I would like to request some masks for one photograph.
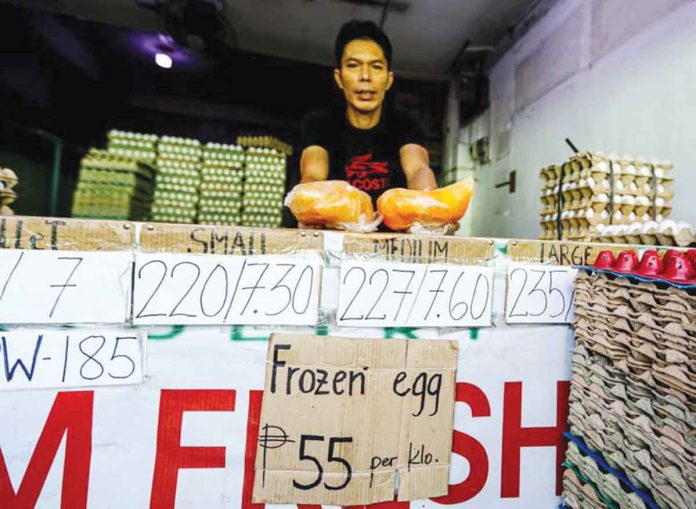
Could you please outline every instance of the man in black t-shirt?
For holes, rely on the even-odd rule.
[[[345,107],[310,113],[302,121],[303,149],[300,162],[301,183],[328,180],[343,180],[371,195],[373,201],[388,188],[400,187],[422,190],[437,188],[433,172],[429,166],[428,152],[423,146],[423,133],[418,123],[409,115],[384,104],[385,95],[392,85],[395,77],[391,69],[391,44],[385,33],[374,22],[353,20],[345,24],[339,32],[335,46],[336,67],[334,77],[345,98]]]

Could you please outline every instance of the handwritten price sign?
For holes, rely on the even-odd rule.
[[[431,327],[450,326],[490,326],[491,314],[493,283],[493,268],[489,267],[442,264],[420,264],[353,261],[342,262],[337,323],[344,326],[369,327],[427,326]]]
[[[146,338],[144,333],[131,330],[40,330],[18,329],[0,333],[0,360],[5,368],[0,376],[0,390],[73,387],[134,384],[143,383],[143,351]]]
[[[270,341],[255,469],[253,501],[269,503],[298,503],[340,505],[362,505],[393,499],[396,487],[399,501],[433,497],[447,494],[454,411],[454,393],[458,347],[456,342],[444,340],[391,340],[353,339],[274,334]]]
[[[574,280],[578,270],[569,267],[512,263],[508,266],[506,308],[506,322],[511,323],[572,323],[574,319],[574,308],[573,304],[574,288]]]
[[[217,255],[151,254],[137,253],[135,271],[133,321],[137,324],[258,324],[311,325],[317,322],[322,263],[319,255],[306,255],[299,257],[272,255],[246,257]]]
[[[13,324],[84,323],[125,323],[128,319],[130,299],[132,260],[132,253],[128,251],[106,252],[83,252],[44,250],[2,250],[0,252],[0,323]]]

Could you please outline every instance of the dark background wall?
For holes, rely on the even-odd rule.
[[[238,134],[272,134],[294,145],[299,143],[299,125],[302,115],[309,110],[328,105],[336,92],[330,67],[258,55],[230,49],[211,56],[187,55],[185,61],[168,70],[157,67],[144,47],[156,35],[0,3],[0,165],[14,169],[20,177],[19,199],[13,206],[17,213],[36,215],[48,213],[53,150],[52,142],[36,132],[47,132],[64,142],[58,209],[60,216],[68,214],[80,158],[90,146],[103,146],[107,130],[114,128],[198,138],[202,141],[234,142]],[[421,117],[434,164],[439,162],[442,117],[446,91],[444,83],[407,80],[397,78],[393,100]]]

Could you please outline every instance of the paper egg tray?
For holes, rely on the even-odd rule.
[[[201,168],[201,174],[205,177],[223,177],[236,174],[243,178],[243,164],[239,163],[229,164],[231,165],[217,164],[212,164],[209,162],[204,161],[204,162]]]
[[[158,169],[155,196],[152,207],[152,221],[183,223],[191,224],[195,222],[198,211],[199,191],[201,184],[201,158],[202,150],[197,140],[171,137],[162,137],[158,145],[158,157],[157,161]]]
[[[112,130],[107,133],[107,150],[113,154],[122,155],[146,162],[151,163],[155,161],[157,152],[157,144],[158,136],[153,134],[148,134],[138,133],[116,130]]]
[[[82,161],[72,205],[72,216],[80,217],[140,220],[146,220],[149,216],[154,186],[155,169],[131,157],[98,149],[90,149]]]
[[[135,199],[148,204],[152,201],[152,194],[148,192],[144,192],[136,188],[130,188],[122,186],[116,186],[94,185],[88,183],[78,182],[74,196],[74,202],[80,198],[87,201],[122,202],[125,200]]]
[[[11,189],[18,184],[18,180],[17,176],[15,172],[9,168],[0,168],[0,190]]]
[[[134,158],[112,153],[104,150],[91,148],[81,161],[80,166],[84,169],[119,172],[127,172],[132,173],[143,179],[150,180],[154,180],[156,169],[151,165],[142,163]]]
[[[155,200],[152,205],[151,213],[152,221],[176,222],[187,223],[194,223],[197,212],[197,204],[175,199],[162,202]],[[186,195],[182,192],[182,198]]]
[[[638,244],[685,247],[696,243],[696,236],[692,225],[685,222],[677,222],[670,220],[664,220],[659,223],[652,221],[641,223],[634,223],[630,225],[598,225],[597,232],[591,237],[594,241],[606,243]]]
[[[696,339],[696,298],[684,290],[673,287],[661,288],[651,283],[636,283],[624,278],[609,279],[606,275],[580,273],[576,281],[576,349],[573,355],[569,420],[572,432],[585,440],[589,447],[601,453],[611,466],[623,470],[634,485],[649,489],[662,507],[694,507],[696,440],[693,431],[696,426],[696,383],[694,343]]]
[[[169,152],[164,152],[160,151],[157,155],[157,166],[161,167],[171,163],[191,163],[199,165],[201,161],[200,155],[177,154]]]
[[[632,427],[618,431],[610,425],[603,426],[604,431],[598,431],[597,424],[605,414],[592,413],[588,416],[577,409],[585,407],[574,398],[571,404],[571,413],[569,417],[572,433],[583,438],[588,447],[599,451],[612,468],[626,473],[627,479],[639,489],[650,492],[655,499],[668,499],[672,502],[661,507],[692,507],[689,503],[694,491],[687,484],[687,474],[677,466],[671,463],[665,463],[664,457],[671,457],[671,453],[667,451],[656,452],[651,449],[651,443],[646,440],[645,435],[635,438],[636,428]],[[612,498],[616,498],[620,492],[617,489],[610,491],[605,488]],[[577,459],[567,457],[571,463],[578,463]],[[577,390],[572,397],[577,398]],[[593,394],[589,397],[597,397]]]
[[[124,192],[121,194],[113,194],[106,195],[100,192],[92,192],[79,190],[74,194],[72,206],[72,213],[73,217],[83,217],[140,220],[147,220],[150,213],[150,201],[137,196],[133,196]]]
[[[196,205],[199,199],[197,195],[185,194],[180,193],[175,191],[170,191],[162,189],[156,189],[153,197],[155,201],[176,200],[180,204],[187,204],[187,206]]]
[[[195,163],[200,165],[202,154],[202,149],[198,140],[163,136],[160,140],[157,146],[157,150],[158,166],[162,166],[168,161]]]
[[[136,149],[137,148],[130,148],[109,146],[108,150],[111,154],[118,155],[149,163],[153,163],[157,157],[157,153],[153,150],[149,151]]]
[[[292,146],[272,136],[239,136],[237,139],[237,145],[256,150],[269,150],[283,155],[284,156],[288,156],[292,155]]]
[[[108,143],[129,143],[138,146],[148,148],[156,146],[159,136],[155,134],[149,134],[125,131],[117,130],[110,130],[107,134],[107,139]]]
[[[175,174],[171,174],[161,171],[157,178],[157,187],[160,189],[165,189],[175,187],[185,187],[197,190],[201,182],[200,176],[180,176]]]
[[[197,223],[199,224],[219,226],[236,226],[241,224],[241,217],[238,215],[229,215],[207,214],[200,214]]]
[[[232,212],[236,213],[241,211],[242,204],[241,193],[237,192],[226,192],[224,197],[216,198],[206,196],[202,198],[199,203],[199,209],[203,212],[216,212],[220,213],[227,212]]]
[[[101,186],[113,186],[117,188],[125,187],[132,189],[140,189],[147,191],[151,194],[154,187],[154,182],[150,180],[140,178],[137,174],[128,171],[118,172],[120,171],[102,170],[82,166],[78,176],[78,185],[82,184],[96,187]]]
[[[198,150],[199,152],[202,150],[202,146],[199,140],[193,138],[189,138],[172,136],[164,135],[159,138],[157,146],[159,150],[165,150],[170,149],[173,147],[189,148]]]
[[[212,181],[204,180],[200,188],[202,196],[204,196],[209,192],[228,192],[232,194],[239,194],[243,191],[243,186],[241,182],[235,181]]]
[[[14,211],[8,206],[17,200],[17,193],[12,189],[18,184],[18,179],[14,171],[8,168],[0,168],[0,215],[14,215]]]
[[[639,160],[609,158],[598,154],[588,152],[575,156],[562,165],[552,165],[541,170],[540,175],[542,180],[541,211],[542,239],[557,239],[557,220],[560,219],[563,232],[562,238],[572,240],[589,240],[595,232],[595,224],[629,224],[637,221],[664,220],[671,215],[673,194],[670,188],[673,183],[671,164],[667,163],[649,163]],[[559,191],[564,201],[559,219],[558,207]]]
[[[159,222],[193,223],[196,217],[197,212],[195,208],[190,208],[171,206],[152,205],[152,221]]]
[[[200,166],[198,163],[184,162],[169,160],[158,160],[158,166],[159,174],[164,174],[174,176],[193,178],[200,178],[201,174]]]
[[[624,490],[618,478],[607,472],[603,472],[592,458],[583,454],[573,442],[569,442],[565,461],[571,466],[566,472],[570,471],[573,475],[564,476],[564,488],[578,497],[583,499],[583,503],[594,503],[595,505],[585,505],[582,507],[618,507],[624,509],[648,509],[646,504],[637,494]],[[578,490],[583,494],[578,496]],[[589,491],[583,484],[590,488]],[[565,485],[567,480],[569,485]]]
[[[10,189],[3,189],[0,193],[0,206],[7,207],[16,201],[17,197],[17,193]]]
[[[242,224],[250,226],[269,227],[279,227],[282,223],[282,210],[285,193],[286,169],[286,162],[283,154],[269,152],[257,149],[250,149],[247,153],[244,171],[244,188],[243,201]]]
[[[246,226],[255,227],[261,227],[276,228],[282,225],[282,215],[270,216],[258,214],[249,214],[243,213],[241,220],[242,225]]]
[[[199,217],[210,217],[210,216],[241,219],[241,204],[225,203],[224,205],[212,206],[207,206],[199,208]]]
[[[585,373],[581,370],[573,375],[571,394],[569,420],[571,432],[583,438],[588,447],[600,452],[611,467],[625,472],[629,480],[640,489],[656,490],[659,486],[672,485],[677,492],[681,491],[681,498],[688,498],[688,493],[692,492],[693,476],[690,470],[688,446],[683,439],[679,444],[674,426],[680,427],[680,433],[689,428],[674,419],[661,419],[662,425],[652,422],[643,409],[648,408],[644,401],[639,409],[632,401],[620,399],[625,393],[625,386],[617,386],[618,382],[603,382],[595,372]],[[591,376],[589,380],[581,380],[584,376]]]
[[[245,156],[243,148],[234,145],[208,144],[203,149],[203,165],[201,171],[202,181],[200,189],[200,197],[198,218],[197,223],[203,224],[233,226],[241,224],[242,197],[243,185],[243,167]]]
[[[214,173],[203,171],[201,173],[202,182],[206,183],[210,183],[237,184],[241,186],[243,181],[243,174],[236,170],[231,170],[226,172]]]
[[[230,167],[242,167],[246,157],[243,147],[238,146],[213,143],[208,143],[203,147],[202,156],[204,165]]]
[[[618,507],[613,501],[609,501],[599,490],[595,484],[578,471],[576,466],[565,463],[566,469],[563,474],[563,503],[562,508],[577,509],[615,509]],[[606,503],[602,498],[603,496],[607,501]]]

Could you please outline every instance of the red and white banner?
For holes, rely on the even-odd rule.
[[[122,509],[227,508],[261,509],[262,505],[250,503],[268,332],[248,327],[179,327],[150,329],[144,384],[72,390],[35,389],[0,392],[0,508]],[[433,500],[375,504],[374,509],[411,509],[446,507],[555,509],[559,502],[561,465],[565,449],[562,439],[566,419],[572,333],[567,326],[506,326],[450,332],[431,329],[329,329],[328,334],[359,337],[417,337],[457,339],[460,344],[452,463],[449,496]],[[11,370],[16,360],[0,353],[0,370]],[[24,371],[15,370],[15,376],[24,376]]]

